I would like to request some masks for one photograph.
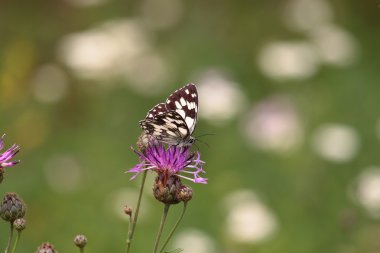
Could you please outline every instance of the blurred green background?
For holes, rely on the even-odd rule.
[[[134,207],[140,178],[129,182],[130,175],[124,173],[138,161],[131,149],[141,131],[138,123],[152,106],[165,100],[172,91],[190,82],[197,83],[200,96],[200,113],[195,135],[213,132],[217,135],[201,137],[210,147],[198,142],[209,181],[208,185],[187,184],[194,188],[194,197],[171,247],[184,247],[186,252],[209,253],[268,252],[335,252],[339,253],[380,252],[380,169],[379,165],[380,109],[380,22],[379,7],[377,1],[309,0],[259,1],[193,1],[171,0],[115,1],[109,0],[75,0],[37,1],[0,1],[0,133],[6,133],[6,149],[16,142],[23,148],[16,158],[22,161],[18,166],[7,169],[5,181],[0,185],[0,195],[10,191],[17,192],[28,205],[27,217],[28,225],[22,236],[19,252],[33,252],[42,241],[52,242],[60,252],[74,252],[73,237],[80,232],[89,238],[88,252],[124,252],[127,224],[121,210],[124,203]],[[161,215],[162,205],[151,196],[152,174],[148,179],[144,195],[141,217],[136,230],[133,252],[150,252]],[[0,222],[0,247],[5,248],[8,225]],[[170,214],[168,227],[173,223],[181,210],[180,206],[175,206]]]

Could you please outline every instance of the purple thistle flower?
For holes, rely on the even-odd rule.
[[[21,147],[15,144],[3,153],[0,153],[0,170],[1,170],[5,167],[10,167],[15,165],[20,162],[18,161],[8,161],[11,159],[19,152],[20,148]],[[4,143],[3,141],[5,137],[5,135],[4,133],[0,139],[0,150],[3,149],[4,145]]]
[[[183,147],[171,146],[167,148],[160,143],[155,143],[150,145],[142,152],[138,152],[132,148],[137,155],[138,155],[141,162],[128,171],[126,172],[136,173],[131,178],[131,180],[137,177],[138,174],[146,170],[156,171],[160,175],[164,175],[167,179],[171,176],[175,175],[182,178],[198,183],[207,184],[207,178],[203,178],[198,174],[206,172],[203,169],[204,162],[200,159],[200,152],[192,153],[189,147]],[[189,174],[193,177],[186,177],[182,174]]]

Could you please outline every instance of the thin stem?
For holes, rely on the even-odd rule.
[[[80,249],[80,253],[84,253],[84,247],[81,247]]]
[[[127,216],[129,216],[128,232],[127,240],[126,243],[127,245],[126,252],[128,252],[131,242],[131,235],[132,231],[131,233],[132,221],[132,214]]]
[[[126,253],[128,253],[130,248],[134,233],[138,217],[140,206],[143,190],[146,178],[147,172],[148,171],[144,171],[142,177],[142,182],[140,188],[137,204],[132,223],[129,224],[128,234],[126,242]]]
[[[15,253],[16,251],[17,246],[21,235],[21,231],[18,231],[18,232],[13,248],[12,253]]]
[[[163,229],[167,216],[170,206],[170,204],[165,204],[163,214],[160,225],[158,233],[156,239],[154,247],[153,253],[157,253],[158,246],[162,233]]]
[[[10,222],[10,233],[8,243],[6,249],[5,248],[5,253],[9,253],[8,252],[10,248],[13,237],[13,222]]]
[[[182,212],[179,218],[172,229],[167,238],[164,244],[159,252],[162,253],[169,242],[174,233],[182,219],[183,218],[186,211],[187,205],[188,202],[184,202],[184,204]]]

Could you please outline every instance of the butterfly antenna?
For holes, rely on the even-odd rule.
[[[205,133],[207,134],[202,134],[195,137],[197,140],[197,138],[209,135],[217,135],[214,133]]]
[[[197,151],[200,151],[199,146],[194,142],[195,147],[196,145]]]
[[[217,135],[214,133],[205,133],[207,134],[202,134],[195,137],[195,140],[200,142],[201,143],[205,144],[208,148],[209,146],[210,145],[206,142],[199,139],[199,137],[201,137],[209,135]]]
[[[208,147],[209,147],[209,144],[207,142],[201,141],[201,140],[196,138],[196,142],[197,141],[204,144]],[[195,143],[194,142],[194,144],[195,144]],[[198,147],[198,146],[197,145],[197,147]]]

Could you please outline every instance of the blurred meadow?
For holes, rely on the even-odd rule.
[[[79,233],[85,234],[89,241],[87,252],[125,252],[127,220],[122,211],[123,205],[135,206],[141,176],[130,182],[130,174],[123,173],[139,162],[131,149],[141,131],[138,121],[144,118],[149,108],[164,100],[172,91],[190,82],[197,83],[200,99],[199,119],[194,136],[212,132],[217,135],[200,137],[210,146],[198,143],[209,181],[206,186],[183,182],[194,188],[194,196],[170,248],[181,247],[188,253],[268,253],[275,252],[308,253],[331,252],[337,253],[380,252],[380,67],[380,9],[377,1],[310,0],[258,1],[210,1],[156,0],[128,1],[97,0],[9,1],[0,1],[0,134],[6,133],[5,149],[16,143],[23,149],[16,157],[22,163],[6,170],[5,179],[0,186],[0,196],[9,191],[17,192],[27,204],[27,229],[23,232],[18,252],[33,252],[41,242],[49,241],[61,252],[76,252],[72,239]],[[163,206],[153,198],[151,190],[154,174],[147,179],[140,216],[131,252],[151,252]],[[0,246],[4,249],[8,232],[7,223],[0,222]],[[174,223],[182,208],[178,205],[171,209],[168,227]]]

